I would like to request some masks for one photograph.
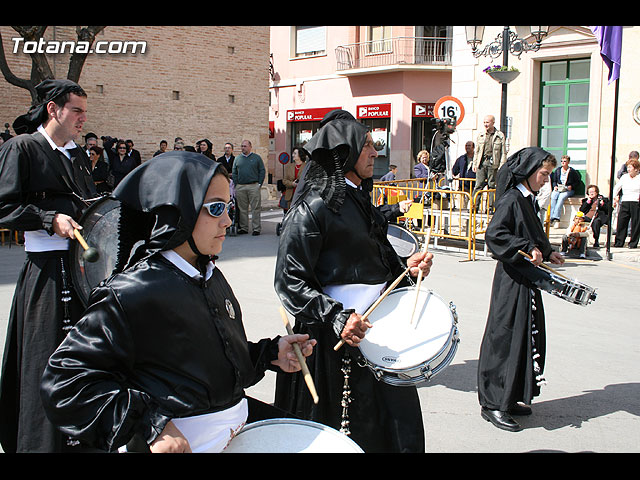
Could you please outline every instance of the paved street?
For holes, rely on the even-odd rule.
[[[427,440],[426,451],[435,453],[484,452],[640,452],[640,335],[638,327],[638,289],[640,285],[640,263],[621,255],[615,256],[612,261],[569,261],[559,270],[565,275],[597,289],[597,301],[587,306],[576,305],[543,292],[547,323],[548,338],[546,376],[548,383],[534,401],[532,417],[518,417],[525,430],[515,433],[498,430],[480,417],[476,391],[477,358],[486,318],[495,261],[480,254],[474,262],[466,262],[467,253],[437,250],[432,271],[423,284],[457,307],[461,340],[457,354],[451,365],[427,384],[419,388]],[[283,218],[281,209],[263,213],[263,234],[257,237],[246,235],[227,238],[218,265],[227,277],[242,305],[248,337],[253,340],[284,333],[273,285],[275,256],[278,240],[274,227]],[[15,280],[24,257],[23,247],[0,247],[0,346],[4,346],[4,336]],[[250,394],[267,402],[272,401],[274,375],[270,373],[260,384],[250,389]]]

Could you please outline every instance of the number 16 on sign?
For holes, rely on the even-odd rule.
[[[441,119],[448,118],[456,118],[456,124],[459,125],[464,117],[464,106],[460,100],[451,96],[444,96],[437,101],[434,107],[434,113],[436,117]]]

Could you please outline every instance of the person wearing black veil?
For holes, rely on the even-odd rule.
[[[319,396],[319,404],[313,404],[300,374],[277,374],[275,405],[305,419],[322,423],[346,433],[366,452],[424,452],[424,430],[417,388],[392,386],[376,379],[371,370],[360,363],[361,355],[357,346],[371,325],[361,320],[361,315],[379,296],[388,284],[398,277],[406,268],[386,238],[387,220],[371,203],[373,164],[377,153],[368,129],[345,110],[334,110],[325,116],[318,131],[304,147],[309,157],[303,176],[283,222],[276,264],[274,287],[283,305],[295,318],[294,331],[308,334],[319,342],[308,362]],[[427,275],[432,263],[432,254],[418,253],[406,260],[412,276],[417,276],[420,268]],[[336,352],[333,348],[341,338],[347,343]],[[398,286],[410,284],[408,278]]]
[[[114,273],[92,291],[85,313],[51,357],[42,378],[41,391],[44,406],[50,421],[71,437],[89,447],[105,451],[195,452],[221,452],[244,423],[275,416],[291,416],[245,395],[245,389],[262,379],[266,370],[295,371],[301,369],[291,345],[298,342],[304,354],[309,355],[315,342],[304,335],[289,335],[250,343],[245,336],[240,305],[215,260],[221,249],[230,220],[228,213],[230,202],[228,172],[219,164],[196,152],[173,151],[157,156],[141,165],[123,180],[111,196],[120,202],[118,256]]]
[[[5,142],[0,150],[0,227],[24,232],[26,258],[17,280],[8,323],[0,384],[0,442],[5,453],[22,452],[47,453],[63,451],[74,447],[47,421],[39,396],[40,377],[48,358],[81,314],[83,305],[72,288],[68,256],[69,244],[75,239],[74,228],[81,228],[77,222],[97,195],[90,170],[90,162],[84,150],[75,143],[87,118],[87,94],[77,83],[68,80],[47,79],[36,86],[38,102],[14,121],[13,126],[18,135]]]
[[[478,394],[482,417],[497,427],[509,431],[521,431],[521,426],[511,415],[528,415],[532,412],[528,405],[540,392],[540,386],[545,382],[543,374],[546,352],[546,337],[544,310],[540,288],[548,289],[550,280],[538,266],[545,260],[559,265],[565,261],[552,247],[537,217],[535,195],[547,181],[556,164],[555,157],[539,147],[529,147],[520,150],[510,157],[498,172],[497,179],[495,212],[487,228],[485,238],[488,248],[497,262],[493,280],[488,317],[480,350],[478,372]],[[531,256],[530,262],[519,251]]]

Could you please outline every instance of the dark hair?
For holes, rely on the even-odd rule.
[[[309,157],[307,151],[301,146],[295,146],[292,151],[293,153],[293,150],[297,150],[298,152],[299,159],[305,162],[307,161]]]
[[[228,181],[230,181],[230,178],[228,170],[221,164],[216,168],[216,170],[213,176],[220,174],[224,176],[227,180]]]
[[[586,191],[588,194],[589,189],[594,188],[595,188],[597,194],[601,193],[599,191],[599,190],[598,186],[594,184],[590,184],[592,185],[587,186]]]
[[[70,94],[74,94],[81,97],[87,97],[87,95],[83,88],[79,86],[74,86],[67,92],[51,100],[60,108],[63,108],[70,99]]]
[[[95,151],[99,157],[101,154],[102,156],[103,150],[101,147],[96,146],[91,146],[89,150],[91,151]]]

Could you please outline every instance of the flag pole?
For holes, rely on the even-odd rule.
[[[613,196],[614,184],[616,180],[615,175],[616,144],[617,132],[618,105],[619,83],[619,77],[615,81],[615,97],[614,104],[613,129],[611,163],[609,189],[609,203],[610,207],[608,215],[607,224],[606,256],[607,260],[613,260],[610,251],[610,247],[612,228],[613,202]]]

